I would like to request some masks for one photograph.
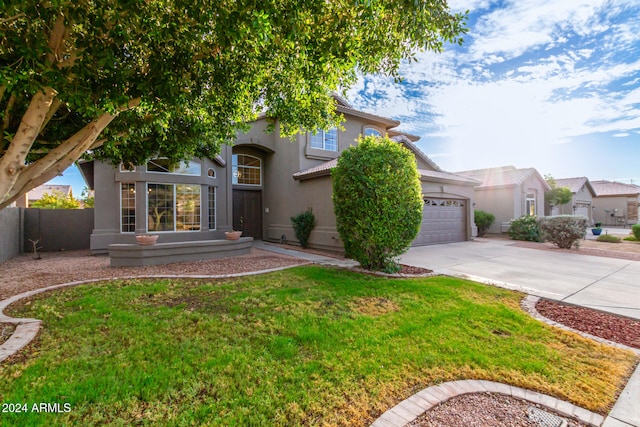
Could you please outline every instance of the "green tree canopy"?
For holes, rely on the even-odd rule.
[[[382,73],[397,77],[399,64],[421,50],[441,51],[445,42],[462,43],[460,36],[466,32],[466,15],[451,13],[445,0],[400,1],[316,0],[204,1],[153,0],[141,1],[63,1],[9,0],[3,3],[0,19],[0,126],[0,209],[32,188],[61,173],[84,154],[119,162],[143,163],[149,156],[162,155],[174,160],[196,156],[212,156],[260,113],[279,120],[274,123],[283,135],[293,135],[301,129],[327,128],[339,122],[330,93],[348,88],[360,73]]]
[[[560,206],[569,203],[572,199],[573,194],[568,187],[558,187],[555,179],[551,175],[547,174],[544,178],[551,188],[551,190],[545,192],[545,200],[549,205],[554,206]]]
[[[49,209],[76,209],[80,208],[80,203],[73,196],[65,194],[59,191],[54,190],[50,193],[44,193],[41,199],[37,200],[30,204],[30,207],[36,208]]]

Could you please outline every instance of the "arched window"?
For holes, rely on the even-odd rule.
[[[234,154],[232,157],[232,176],[233,174],[232,183],[234,184],[260,186],[261,184],[261,160],[258,158],[253,156],[242,154]]]
[[[379,130],[375,128],[371,127],[366,127],[363,132],[363,136],[375,136],[380,137],[382,136],[382,132]]]

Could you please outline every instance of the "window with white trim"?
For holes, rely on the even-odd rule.
[[[535,194],[528,193],[526,196],[525,214],[528,216],[535,216],[536,214],[536,205]]]
[[[200,192],[200,185],[147,183],[147,194],[148,231],[195,231],[200,230],[200,207],[201,203]]]
[[[209,230],[216,230],[216,212],[215,214],[216,201],[215,197],[216,193],[216,188],[213,186],[208,186],[208,216]]]
[[[201,164],[195,161],[183,161],[173,164],[167,158],[155,158],[157,159],[152,159],[147,162],[147,171],[149,172],[166,173],[184,175],[190,175],[201,176]]]
[[[363,136],[373,136],[382,137],[382,132],[379,130],[375,128],[371,127],[365,127],[364,131],[363,132]]]
[[[232,157],[232,183],[236,184],[257,186],[261,186],[261,160],[258,158],[253,156],[242,154],[234,154]]]
[[[337,151],[338,147],[337,140],[337,128],[333,128],[328,130],[318,130],[310,135],[310,144],[311,148],[324,150],[331,151]]]
[[[135,232],[135,183],[131,182],[123,182],[120,184],[121,196],[121,232],[126,233]]]

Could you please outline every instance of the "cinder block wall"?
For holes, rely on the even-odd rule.
[[[20,254],[21,244],[21,225],[22,209],[8,207],[0,210],[0,262],[3,262]]]

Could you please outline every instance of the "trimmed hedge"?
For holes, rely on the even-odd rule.
[[[539,218],[539,226],[543,236],[544,240],[549,241],[561,248],[570,249],[578,241],[584,237],[586,231],[588,219],[584,216],[568,215],[558,215],[560,216],[545,217]]]
[[[344,244],[345,255],[356,260],[366,269],[394,272],[400,269],[395,258],[405,252],[416,237],[421,226],[423,202],[420,180],[414,155],[400,144],[388,138],[366,137],[359,139],[357,144],[342,152],[336,168],[332,170],[333,200],[338,232]]]
[[[631,229],[634,236],[637,240],[640,240],[640,224],[634,224]]]

